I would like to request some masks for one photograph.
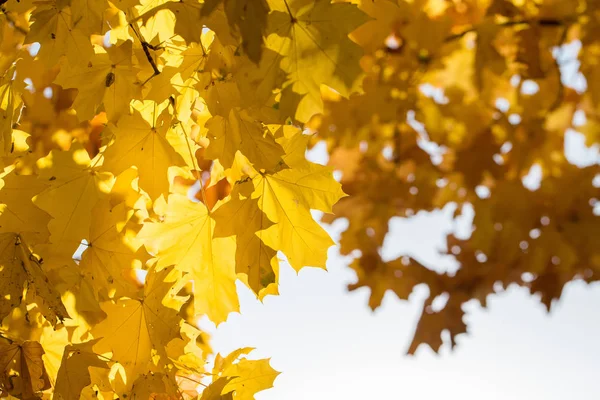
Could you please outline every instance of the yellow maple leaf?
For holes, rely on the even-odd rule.
[[[100,171],[101,163],[101,157],[90,159],[86,150],[78,143],[74,141],[69,151],[53,151],[47,156],[38,160],[37,164],[40,169],[39,179],[51,186],[33,198],[34,204],[54,217],[48,225],[52,246],[51,253],[64,255],[70,257],[81,244],[83,239],[89,240],[89,231],[91,219],[91,212],[97,201],[104,197],[110,190],[114,180],[112,174]]]
[[[191,163],[189,155],[193,146],[181,131],[174,130],[164,118],[169,115],[165,108],[162,113],[160,108],[154,103],[151,111],[142,113],[137,110],[131,115],[123,116],[116,125],[110,125],[110,143],[103,154],[104,158],[104,168],[114,173],[118,174],[132,166],[137,167],[139,176],[139,186],[147,192],[152,199],[169,192],[170,183],[168,177],[168,169],[172,166],[183,166],[187,163]],[[189,154],[184,158],[181,154]]]
[[[246,400],[253,400],[256,393],[263,390],[273,387],[273,382],[279,373],[272,368],[269,363],[270,359],[254,360],[243,359],[238,362],[225,369],[223,372],[224,375],[234,377],[224,386],[223,392],[231,391],[235,392],[235,399]]]
[[[109,7],[108,0],[70,0],[70,7],[72,11],[71,19],[76,22],[78,29],[84,32],[88,35],[97,34],[104,34],[110,27],[106,22],[104,18],[104,13]]]
[[[278,277],[279,263],[277,257],[277,252],[262,241],[262,231],[274,224],[263,214],[258,205],[258,200],[250,198],[253,188],[250,183],[244,183],[234,188],[228,201],[224,203],[213,213],[213,217],[216,221],[214,235],[216,237],[236,236],[236,273],[246,275],[245,282],[261,299],[267,294],[278,294]],[[243,226],[236,221],[244,221]]]
[[[263,0],[245,0],[241,1],[221,0],[206,0],[201,10],[201,15],[205,16],[208,15],[222,2],[229,25],[238,29],[243,39],[242,45],[244,50],[250,59],[256,63],[260,62],[263,46],[263,36],[266,29],[267,21],[267,17],[270,10],[267,1]]]
[[[221,399],[217,395],[215,388],[211,388],[213,385],[221,389],[221,394],[233,393],[231,398],[243,400],[253,400],[256,393],[269,388],[273,386],[273,381],[280,374],[271,367],[269,359],[249,360],[244,357],[254,349],[246,347],[234,351],[225,357],[222,357],[219,353],[216,357],[213,370],[213,383],[206,389],[212,397],[203,395],[202,400],[215,399]]]
[[[1,233],[0,238],[0,283],[3,295],[0,301],[0,319],[8,315],[13,307],[18,307],[22,302],[25,282],[27,285],[27,294],[30,299],[37,304],[45,318],[54,325],[57,321],[69,317],[57,291],[53,288],[41,267],[41,262],[31,251],[23,236],[13,233]]]
[[[281,55],[281,68],[288,74],[287,81],[283,88],[281,106],[285,113],[304,123],[313,115],[322,111],[320,84],[326,84],[344,96],[359,90],[362,71],[358,62],[362,54],[361,48],[348,38],[348,34],[367,20],[365,15],[356,5],[340,2],[331,4],[329,0],[319,0],[312,2],[305,0],[285,1],[269,1],[272,11],[269,15],[269,25],[266,46]]]
[[[95,279],[93,279],[73,260],[69,260],[61,259],[64,265],[58,267],[56,261],[52,259],[54,268],[48,272],[49,278],[55,285],[56,290],[61,293],[61,297],[70,317],[69,321],[64,321],[63,324],[71,328],[76,329],[77,333],[71,333],[72,337],[76,337],[85,336],[90,327],[103,320],[106,316],[100,307],[99,300],[107,289],[103,287],[101,291],[93,286]],[[123,281],[123,286],[127,283]]]
[[[71,64],[81,63],[87,63],[94,53],[89,36],[77,26],[80,21],[73,19],[73,10],[68,6],[69,2],[62,0],[54,0],[40,3],[32,14],[33,23],[29,32],[26,38],[26,43],[40,42],[41,46],[38,55],[49,67],[56,65],[64,54]]]
[[[60,400],[79,400],[81,392],[84,388],[92,383],[89,368],[91,367],[108,369],[108,365],[106,361],[101,359],[91,348],[97,343],[98,339],[94,339],[84,343],[68,345],[64,348],[62,360],[54,388],[54,397]]]
[[[32,245],[46,240],[48,235],[48,230],[47,225],[50,219],[49,215],[34,205],[32,201],[34,195],[46,189],[47,185],[43,182],[39,181],[35,175],[18,175],[14,169],[8,169],[2,174],[0,174],[1,183],[0,190],[0,232],[9,232],[28,233],[28,240]],[[36,239],[32,238],[36,235]]]
[[[116,302],[108,301],[101,304],[102,308],[107,313],[107,318],[92,329],[92,335],[100,340],[94,345],[94,350],[99,353],[113,352],[111,359],[119,363],[124,367],[127,377],[133,377],[157,369],[153,358],[156,354],[160,356],[162,361],[166,359],[165,347],[170,340],[179,337],[179,326],[181,319],[176,310],[163,305],[163,298],[171,293],[173,283],[165,280],[169,273],[170,269],[165,269],[159,272],[153,270],[148,273],[142,297],[133,298],[122,298]],[[133,385],[133,381],[127,381],[128,388]]]
[[[24,287],[23,286],[27,278],[26,273],[21,265],[21,260],[14,251],[15,243],[17,243],[17,235],[9,233],[0,234],[0,289],[3,295],[0,298],[0,320],[9,315],[13,308],[19,306],[22,300]]]
[[[100,202],[94,208],[90,227],[89,242],[81,257],[79,268],[82,273],[86,275],[97,293],[102,297],[115,297],[130,296],[136,292],[136,287],[132,278],[134,269],[141,269],[144,261],[148,258],[141,249],[141,244],[134,241],[132,235],[124,228],[133,216],[134,210],[127,208],[123,202],[113,208],[106,202]]]
[[[85,62],[62,62],[61,70],[55,81],[64,88],[78,88],[78,93],[72,106],[77,112],[77,116],[81,121],[93,118],[100,110],[100,106],[104,105],[109,121],[116,121],[122,114],[128,114],[130,101],[138,95],[140,88],[137,82],[136,75],[138,68],[132,64],[132,41],[126,41],[120,45],[105,49],[99,46],[94,46],[94,54]]]
[[[48,374],[50,382],[54,386],[56,382],[56,378],[61,365],[65,348],[70,343],[68,329],[64,327],[57,329],[51,326],[46,325],[40,328],[41,332],[41,335],[39,340],[44,350],[44,354],[42,356],[45,368]]]
[[[200,400],[233,400],[233,392],[227,392],[223,394],[224,389],[227,384],[231,379],[230,377],[220,377],[215,380],[203,390],[201,396]]]
[[[11,152],[13,126],[18,118],[23,104],[23,100],[18,94],[23,85],[12,78],[15,72],[15,66],[11,65],[10,67],[3,71],[0,77],[0,156],[4,156]]]
[[[305,167],[285,169],[273,174],[257,175],[253,177],[254,191],[251,197],[258,200],[258,205],[265,215],[263,226],[268,226],[268,220],[273,221],[273,225],[261,231],[261,237],[265,244],[274,249],[281,249],[287,257],[290,264],[297,271],[305,266],[311,266],[325,268],[325,263],[327,256],[327,249],[334,243],[327,233],[314,220],[310,212],[311,208],[325,212],[331,212],[331,208],[344,194],[339,183],[334,180],[331,168],[311,163]]]
[[[203,373],[206,362],[206,355],[212,351],[207,342],[207,335],[195,327],[189,324],[182,324],[180,332],[182,338],[176,338],[170,341],[165,349],[169,358],[181,372],[187,372],[194,374]]]
[[[156,13],[162,10],[168,10],[175,15],[174,33],[181,36],[188,44],[193,42],[200,43],[203,32],[202,26],[205,26],[218,33],[221,40],[230,44],[236,43],[230,32],[226,16],[222,10],[217,9],[208,16],[203,16],[201,12],[203,4],[194,0],[182,0],[175,2],[167,1],[150,9],[149,12],[142,14],[142,20],[145,24],[149,18]]]
[[[195,310],[197,314],[206,314],[214,322],[218,324],[226,320],[229,313],[240,309],[235,284],[235,241],[233,237],[213,237],[215,221],[203,203],[194,203],[181,194],[170,194],[165,214],[161,218],[162,222],[145,223],[138,236],[153,255],[157,256],[157,268],[163,268],[173,265],[178,269],[186,273],[187,279],[193,281]]]
[[[161,373],[154,374],[145,374],[139,377],[134,383],[130,395],[127,397],[133,400],[144,400],[148,399],[165,400],[176,400],[181,398],[178,389],[177,382],[175,382],[173,375],[169,375]]]
[[[39,342],[33,341],[25,341],[21,343],[14,342],[10,343],[3,339],[0,342],[0,385],[3,390],[21,399],[36,399],[39,392],[51,387],[43,362],[42,357],[44,351]]]
[[[272,169],[280,162],[284,153],[283,149],[275,140],[272,134],[263,127],[261,123],[254,120],[244,110],[232,109],[227,119],[217,115],[207,121],[206,126],[211,142],[207,149],[205,154],[207,158],[218,159],[223,167],[228,168],[232,166],[236,153],[240,152],[253,164],[256,169]]]
[[[236,65],[232,77],[236,82],[240,98],[240,104],[246,109],[256,118],[266,123],[281,123],[289,116],[281,114],[277,105],[277,90],[281,82],[285,81],[285,72],[278,66],[280,55],[275,51],[265,47],[259,63],[257,65],[248,58],[242,57],[236,57]]]

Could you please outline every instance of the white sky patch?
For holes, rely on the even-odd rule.
[[[78,247],[74,253],[72,257],[75,260],[81,260],[82,255],[85,250],[89,247],[89,244],[86,239],[83,239]]]
[[[143,286],[145,284],[148,272],[147,270],[140,269],[136,269],[134,270],[135,274],[135,278],[138,283]]]
[[[111,30],[107,31],[103,38],[103,46],[107,48],[111,47],[112,45],[110,35],[110,31]]]
[[[501,153],[504,154],[509,153],[512,148],[513,147],[511,142],[508,141],[503,143],[500,149]]]
[[[224,354],[241,347],[255,347],[254,357],[271,357],[272,366],[283,373],[276,379],[274,388],[257,394],[257,400],[348,400],[417,398],[427,400],[451,399],[472,400],[489,400],[567,399],[594,400],[600,397],[596,378],[600,349],[595,343],[600,334],[600,320],[592,317],[595,304],[600,304],[600,284],[587,285],[579,281],[567,284],[560,301],[549,316],[536,297],[529,294],[527,289],[512,285],[503,293],[488,297],[488,308],[483,309],[474,301],[464,305],[469,334],[457,336],[458,346],[451,352],[448,343],[443,345],[439,355],[422,345],[413,357],[405,355],[428,289],[420,284],[407,301],[400,301],[391,292],[385,295],[381,306],[373,313],[368,307],[369,290],[364,288],[348,293],[345,285],[356,281],[356,275],[347,266],[350,258],[341,256],[333,246],[329,251],[328,272],[314,268],[304,268],[297,274],[284,262],[281,266],[280,296],[267,296],[262,304],[241,282],[237,284],[242,314],[234,313],[214,331],[202,326],[207,331],[216,332],[211,341],[213,349]],[[409,249],[419,260],[435,268],[452,264],[436,251],[445,244],[445,235],[452,227],[448,219],[454,211],[451,207],[423,218],[413,217],[419,223],[394,222],[384,251],[400,253],[393,248]],[[337,237],[346,224],[338,221],[325,229]]]
[[[327,150],[327,145],[324,141],[320,141],[310,149],[306,150],[306,158],[310,161],[318,164],[325,165],[329,162],[329,156]]]
[[[333,177],[337,182],[341,182],[342,176],[343,178],[343,174],[342,172],[338,170],[334,170],[333,173]]]
[[[521,81],[521,76],[517,74],[516,74],[510,77],[510,83],[513,87],[517,87]]]
[[[210,320],[206,315],[204,315],[197,318],[196,319],[195,324],[197,328],[212,335],[216,332],[216,327],[215,323]]]
[[[478,197],[482,199],[487,198],[489,198],[491,193],[490,190],[487,186],[482,185],[478,185],[475,189],[475,191]]]
[[[506,113],[510,108],[510,103],[507,99],[503,98],[497,98],[495,102],[495,105],[497,109],[504,113]]]
[[[41,47],[40,43],[39,42],[35,42],[30,45],[29,50],[30,55],[33,57],[37,56],[38,53]]]
[[[417,141],[418,146],[430,155],[432,163],[435,165],[439,165],[443,159],[443,154],[446,154],[447,148],[429,140],[429,137],[424,127],[424,124],[416,120],[414,110],[409,110],[407,113],[407,123],[414,129],[419,133],[419,137]]]
[[[526,95],[532,95],[536,94],[539,90],[539,86],[536,81],[530,80],[524,80],[522,84],[520,90],[521,94]]]
[[[508,116],[508,120],[511,125],[518,125],[521,121],[521,117],[519,114],[513,113]]]
[[[382,155],[387,161],[391,161],[393,157],[394,151],[393,147],[388,145],[389,146],[385,146],[382,150]]]
[[[446,291],[440,295],[435,297],[432,302],[431,307],[434,312],[439,312],[444,309],[449,299],[449,295]]]
[[[196,203],[201,201],[195,196],[201,191],[201,182],[198,180],[194,182],[194,184],[189,187],[187,192],[187,196],[191,201]]]
[[[427,97],[431,98],[438,104],[446,104],[450,101],[445,95],[443,88],[437,87],[432,85],[428,83],[426,83],[419,86],[420,91]]]
[[[401,47],[401,42],[399,38],[395,35],[393,34],[389,34],[386,38],[384,42],[386,47],[389,49],[396,50]]]
[[[574,127],[580,127],[586,124],[587,122],[587,118],[585,112],[582,110],[576,110],[573,116],[572,123]]]
[[[580,167],[584,167],[600,163],[600,145],[595,144],[589,148],[585,143],[585,136],[582,134],[571,129],[569,129],[565,132],[564,145],[566,158],[571,163]]]
[[[53,91],[52,87],[48,86],[49,87],[44,88],[43,92],[43,96],[47,99],[51,99],[53,95]]]
[[[25,77],[24,82],[26,85],[25,89],[32,93],[35,91],[35,88],[31,79],[32,78],[26,78]]]
[[[577,57],[581,49],[582,45],[579,40],[575,40],[553,49],[553,54],[559,66],[561,74],[561,81],[564,86],[574,89],[579,93],[584,93],[587,89],[587,82],[585,77],[579,70],[581,64]]]
[[[541,185],[542,174],[542,170],[540,164],[534,164],[530,169],[527,175],[522,178],[523,185],[528,189],[532,191],[538,190]]]

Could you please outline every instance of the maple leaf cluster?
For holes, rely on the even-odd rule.
[[[444,329],[453,337],[465,331],[462,305],[516,283],[537,292],[548,307],[571,279],[595,280],[600,269],[598,164],[579,168],[567,159],[564,149],[565,134],[571,127],[585,134],[589,146],[599,142],[597,74],[600,8],[597,1],[421,0],[110,0],[0,0],[0,396],[12,398],[253,399],[256,392],[271,387],[277,374],[266,360],[250,360],[248,347],[214,358],[212,369],[206,366],[212,355],[208,335],[196,326],[203,315],[218,325],[239,308],[235,282],[239,279],[261,299],[278,293],[279,253],[296,271],[306,266],[325,268],[327,250],[334,242],[313,218],[311,210],[323,211],[326,221],[345,217],[350,223],[341,240],[342,253],[361,252],[352,265],[359,279],[350,289],[369,286],[374,309],[388,289],[406,299],[416,285],[426,284],[430,290],[409,353],[423,342],[438,350]],[[405,255],[395,260],[382,260],[381,249],[390,220],[449,206],[474,209],[473,231],[469,237],[448,236],[448,254],[460,264],[457,273],[443,272]],[[582,45],[577,59],[588,90],[573,89],[563,81],[561,53],[568,42]],[[330,146],[330,167],[306,161],[305,149],[322,138]],[[542,171],[539,189],[526,188],[522,180],[534,167]],[[432,307],[439,296],[447,296],[445,307]],[[341,172],[341,184],[332,177],[334,167]],[[586,121],[575,123],[577,112]]]
[[[0,0],[0,10],[0,270],[0,397],[74,399],[252,399],[257,392],[271,387],[278,373],[264,360],[248,359],[251,348],[242,348],[226,356],[212,356],[208,335],[196,326],[203,316],[218,324],[239,309],[235,280],[243,281],[260,299],[278,293],[279,251],[296,271],[305,266],[325,268],[327,250],[334,242],[312,216],[311,209],[330,213],[334,203],[344,195],[330,168],[307,161],[304,155],[311,137],[301,125],[323,109],[320,91],[323,83],[346,95],[359,89],[361,49],[347,35],[368,18],[356,5],[326,1],[265,1],[49,0]]]
[[[463,304],[475,300],[485,306],[488,295],[504,291],[511,283],[530,289],[549,310],[567,283],[575,279],[591,282],[600,279],[600,161],[597,156],[587,166],[564,151],[568,135],[579,135],[591,149],[600,145],[598,66],[600,59],[600,5],[597,1],[433,0],[395,1],[357,1],[358,7],[372,18],[350,36],[366,50],[360,64],[364,72],[363,91],[347,98],[328,92],[323,113],[309,123],[327,141],[331,155],[330,164],[340,170],[343,189],[348,195],[334,207],[334,215],[325,216],[327,221],[345,217],[349,224],[340,241],[342,254],[358,254],[351,266],[357,275],[357,282],[349,286],[351,290],[367,286],[371,291],[369,306],[377,308],[387,290],[406,300],[416,285],[426,285],[429,291],[408,352],[413,354],[421,343],[439,351],[444,331],[449,332],[450,345],[454,347],[456,335],[466,332]],[[394,259],[383,258],[381,250],[388,231],[390,217],[410,218],[444,208],[455,210],[453,218],[474,214],[471,233],[449,233],[442,255],[456,266],[425,265],[407,251]]]

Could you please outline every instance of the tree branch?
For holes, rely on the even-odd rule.
[[[559,27],[568,25],[576,21],[579,15],[574,16],[563,20],[555,19],[543,18],[539,19],[521,20],[511,20],[497,24],[495,24],[499,27],[508,27],[520,25],[532,25],[536,24],[545,27]],[[447,43],[461,38],[467,34],[472,32],[476,32],[478,28],[476,25],[459,33],[448,36],[444,41]]]
[[[8,0],[0,0],[0,10],[5,16],[8,22],[12,25],[15,30],[24,35],[28,35],[28,30],[16,24],[16,22],[9,13],[3,6],[3,4]]]
[[[150,45],[137,31],[131,23],[128,25],[131,27],[141,44],[146,57],[151,66],[153,70],[153,75],[144,82],[144,84],[148,82],[151,78],[160,74],[156,64],[149,51],[149,49],[153,50],[157,50],[157,47]]]

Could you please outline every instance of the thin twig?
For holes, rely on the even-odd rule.
[[[8,9],[7,11],[2,5],[8,0],[0,0],[0,10],[5,16],[7,20],[13,27],[16,31],[26,36],[29,32],[28,30],[16,24],[16,22],[9,13]]]
[[[142,85],[142,86],[146,84],[151,78],[160,74],[160,72],[153,58],[150,53],[149,49],[154,50],[160,49],[160,47],[151,45],[147,42],[135,28],[131,22],[129,25],[132,29],[136,36],[140,42],[147,59],[151,66],[153,70],[153,75],[148,78]]]
[[[499,27],[508,27],[520,25],[532,25],[537,24],[544,27],[558,27],[568,25],[573,22],[577,19],[579,15],[578,15],[562,20],[556,19],[552,19],[544,18],[540,19],[522,20],[511,20],[496,24]],[[463,37],[467,34],[478,30],[478,26],[474,26],[459,33],[448,36],[444,41],[449,42],[459,39]]]

